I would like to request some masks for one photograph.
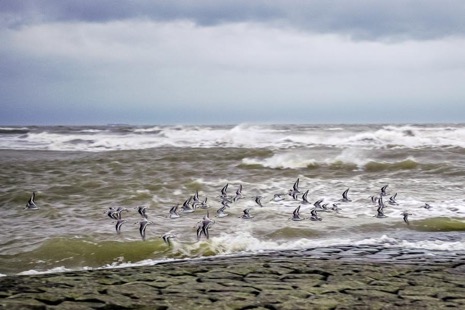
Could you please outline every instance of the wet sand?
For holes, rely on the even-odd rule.
[[[170,262],[148,266],[21,276],[8,276],[0,278],[0,309],[203,309],[422,309],[465,308],[465,256],[461,253],[440,252],[434,253],[421,250],[409,250],[367,246],[359,247],[345,246],[298,251],[276,252],[250,256],[220,257]]]

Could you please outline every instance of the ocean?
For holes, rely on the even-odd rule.
[[[227,126],[141,126],[119,125],[97,126],[0,126],[0,171],[1,177],[0,200],[0,275],[30,274],[157,264],[168,260],[191,259],[209,256],[242,255],[345,245],[380,245],[394,249],[420,249],[430,251],[431,255],[465,251],[465,124],[357,125],[272,125],[240,124]],[[202,201],[207,198],[208,208],[197,207],[193,212],[183,212],[180,207],[197,193]],[[207,214],[214,221],[209,230],[209,240],[202,235],[197,239],[197,225]],[[145,206],[148,219],[152,223],[147,226],[145,240],[140,236],[138,206]],[[116,221],[107,215],[109,208],[125,208],[120,234],[116,230]],[[221,189],[227,185],[228,200],[225,217],[217,217],[217,210],[222,207]],[[388,185],[384,200],[383,217],[376,217],[380,203],[371,199],[380,197],[381,187]],[[26,203],[34,191],[38,210],[25,209]],[[299,179],[299,192],[295,199],[287,193]],[[180,218],[169,218],[169,210],[177,204]],[[301,222],[291,220],[294,210],[300,205]],[[242,199],[231,201],[238,187],[242,186]],[[167,233],[175,236],[169,246],[161,237]],[[317,210],[320,221],[310,221],[312,209]],[[242,219],[243,209],[249,209],[252,219]],[[403,212],[409,212],[409,225],[403,219]],[[348,189],[348,201],[343,201],[342,193]],[[282,194],[283,200],[274,201],[274,194]],[[254,201],[257,196],[261,197],[262,207]],[[301,197],[308,189],[306,203]],[[395,194],[395,204],[388,203]],[[320,207],[313,204],[321,199]],[[331,210],[335,203],[338,210]]]

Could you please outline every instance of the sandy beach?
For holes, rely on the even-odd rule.
[[[392,249],[380,247],[346,247],[318,248],[302,251],[287,251],[257,255],[184,260],[148,266],[4,277],[0,278],[0,308],[5,309],[161,309],[398,309],[439,309],[455,307],[460,308],[465,307],[465,259],[463,255],[447,253],[441,256],[421,251]]]

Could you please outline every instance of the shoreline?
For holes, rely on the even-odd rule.
[[[432,255],[425,251],[371,246],[343,246],[337,247],[290,251],[228,257],[208,257],[201,259],[164,262],[157,265],[30,275],[0,277],[0,309],[20,308],[29,309],[107,309],[111,308],[128,309],[132,308],[165,309],[321,309],[395,309],[399,308],[436,309],[451,307],[465,308],[465,255],[461,253],[442,252],[438,255]]]

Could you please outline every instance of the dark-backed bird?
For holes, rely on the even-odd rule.
[[[144,218],[147,219],[146,209],[149,207],[145,206],[138,206],[137,209],[138,213]]]
[[[307,190],[307,192],[306,190],[302,196],[302,203],[305,204],[310,204],[310,200],[309,202],[308,197],[309,190]]]
[[[262,202],[261,203],[262,196],[256,196],[255,199],[255,203],[261,207],[263,207]]]
[[[222,207],[217,210],[217,215],[215,215],[219,218],[225,217],[229,215],[228,213],[225,213],[225,209],[228,207],[225,205],[222,206]]]
[[[376,213],[375,217],[380,218],[384,218],[386,217],[383,210],[383,207],[379,206],[377,210],[377,215]]]
[[[32,192],[32,194],[27,203],[25,207],[25,209],[31,210],[35,210],[40,208],[35,204],[35,194],[36,196],[35,192]]]
[[[185,213],[191,213],[195,211],[193,207],[190,205],[192,198],[192,196],[186,200],[183,204],[181,208],[181,210]]]
[[[197,240],[201,240],[200,239],[203,233],[206,239],[209,239],[209,228],[215,223],[209,218],[209,214],[207,211],[207,213],[199,223],[198,221],[197,228]]]
[[[315,208],[311,210],[311,215],[310,220],[315,221],[322,221],[322,218],[318,216],[317,211]]]
[[[304,219],[301,217],[300,216],[300,210],[301,206],[300,205],[293,211],[293,215],[291,219],[291,220],[296,221],[300,221]]]
[[[243,198],[242,191],[242,185],[241,183],[236,191],[236,194],[234,198],[233,197],[233,202],[239,201],[238,200]]]
[[[425,203],[423,207],[423,208],[428,209],[430,209],[432,206],[427,203]]]
[[[348,197],[349,188],[347,188],[342,194],[343,199],[342,197],[341,201],[344,202],[351,202],[351,201]]]
[[[163,241],[169,246],[173,245],[172,244],[171,239],[177,238],[176,237],[176,236],[169,232],[167,233],[165,233],[162,237]]]
[[[154,223],[150,221],[149,221],[145,218],[143,218],[139,223],[139,230],[142,240],[145,241],[146,231],[147,225],[152,224]]]
[[[300,192],[299,187],[299,178],[298,178],[293,185],[292,189],[289,190],[288,195],[292,197],[293,197],[294,200],[297,200],[297,197]]]
[[[394,194],[394,195],[390,197],[388,203],[392,205],[398,205],[398,204],[396,200],[397,193]]]
[[[118,219],[116,223],[115,227],[117,234],[120,234],[122,225],[127,221],[123,219]]]
[[[239,218],[246,219],[250,219],[254,217],[250,215],[250,208],[246,208],[248,209],[244,209],[243,212],[242,216]]]
[[[221,190],[221,193],[220,198],[222,198],[226,199],[227,197],[227,191],[229,184],[228,182]]]
[[[411,215],[413,214],[411,214],[406,211],[405,211],[402,213],[404,222],[408,225],[409,225],[409,223],[408,216]]]
[[[386,196],[388,195],[387,190],[388,185],[384,185],[386,186],[381,187],[380,191],[380,195],[382,196]]]
[[[171,207],[169,213],[169,218],[174,219],[174,218],[178,218],[181,216],[177,213],[178,205],[175,205]]]

